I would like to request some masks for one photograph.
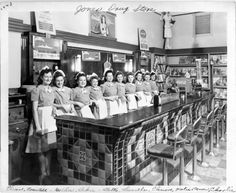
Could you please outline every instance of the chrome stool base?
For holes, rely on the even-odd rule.
[[[201,161],[200,166],[205,168],[209,167],[209,164],[206,162],[202,162]]]
[[[189,179],[193,181],[196,181],[197,182],[201,180],[202,179],[198,176],[196,175],[193,175],[189,176]]]
[[[214,157],[217,155],[217,154],[212,151],[211,152],[210,151],[208,155]]]

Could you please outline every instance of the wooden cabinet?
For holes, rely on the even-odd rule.
[[[37,84],[37,81],[40,70],[44,67],[47,66],[53,70],[59,69],[63,66],[61,66],[61,61],[63,57],[64,49],[64,45],[66,42],[58,38],[52,37],[48,38],[43,34],[35,33],[31,32],[27,32],[22,35],[22,58],[21,71],[22,75],[21,82],[22,85],[32,85]]]
[[[28,127],[29,123],[28,118],[26,118],[27,113],[26,108],[27,101],[26,90],[22,89],[9,89],[9,184],[18,184],[21,180],[21,172],[23,156],[25,148],[25,142],[26,134],[28,130]]]

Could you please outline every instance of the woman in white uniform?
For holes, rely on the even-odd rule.
[[[118,97],[117,92],[118,94],[117,85],[117,84],[113,82],[113,71],[111,70],[107,70],[105,73],[104,77],[105,83],[101,85],[102,90],[104,98],[106,101],[107,102],[107,106],[108,116],[111,116],[119,113],[118,101]]]
[[[107,105],[105,100],[103,96],[102,90],[100,86],[98,86],[98,76],[94,73],[93,73],[90,78],[91,87],[90,90],[90,95],[89,95],[91,100],[95,105],[93,111],[93,113],[96,119],[102,119],[107,117],[108,116],[107,109]]]
[[[76,75],[75,79],[78,85],[77,87],[73,89],[72,96],[73,104],[75,105],[75,109],[79,117],[90,118],[94,119],[95,118],[91,111],[90,107],[91,103],[89,95],[90,95],[90,87],[86,87],[87,83],[86,76],[83,72],[81,72]]]
[[[136,90],[136,94],[138,98],[138,108],[141,107],[147,106],[146,99],[144,93],[144,87],[142,73],[141,71],[137,71],[135,75],[136,80],[135,82]]]
[[[124,77],[122,72],[118,71],[115,76],[116,77],[117,85],[117,92],[119,99],[118,97],[118,102],[119,112],[120,114],[125,113],[127,113],[127,101],[125,93],[125,84],[123,83],[123,79]]]
[[[150,106],[153,101],[152,100],[152,95],[153,97],[152,92],[150,81],[150,73],[148,72],[147,71],[144,75],[144,83],[143,81],[144,91],[143,89],[147,105]]]
[[[39,185],[46,184],[50,184],[50,177],[49,179],[50,172],[51,154],[51,150],[57,148],[56,131],[57,130],[56,126],[56,122],[54,118],[55,113],[54,104],[55,96],[53,91],[50,85],[52,80],[52,70],[45,66],[40,72],[38,80],[38,85],[33,89],[31,93],[32,109],[33,118],[29,129],[28,140],[25,152],[28,153],[37,153],[40,166],[41,174],[39,177]]]
[[[72,103],[72,89],[65,86],[64,85],[65,79],[65,75],[63,71],[62,70],[58,70],[53,73],[53,83],[54,87],[52,87],[55,94],[55,97],[54,106],[57,108],[56,113],[57,116],[65,114],[73,115],[77,115],[77,114]]]
[[[127,81],[125,85],[125,91],[127,99],[127,104],[128,110],[132,110],[137,109],[136,90],[136,85],[134,83],[134,74],[130,72],[130,73],[127,74]]]

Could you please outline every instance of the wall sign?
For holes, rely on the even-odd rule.
[[[120,63],[125,63],[126,61],[126,55],[124,54],[113,53],[112,56],[112,58],[113,62]]]
[[[146,30],[145,30],[141,28],[140,27],[138,31],[139,39],[140,50],[149,50],[149,47],[147,41],[147,35]]]
[[[95,51],[82,51],[82,61],[100,61],[101,60],[100,53],[101,52]]]
[[[42,33],[50,34],[52,35],[56,35],[56,31],[52,16],[52,14],[48,11],[44,11],[46,12],[35,12],[36,26],[37,32]]]
[[[33,35],[33,58],[36,59],[41,59],[56,60],[60,60],[60,53],[62,50],[62,45],[63,41],[58,39],[44,38],[46,37],[37,36]]]
[[[90,33],[89,35],[97,36],[101,36],[110,38],[115,39],[115,19],[116,15],[112,13],[107,12],[91,11],[90,14]]]

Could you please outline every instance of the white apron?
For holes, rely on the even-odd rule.
[[[105,100],[104,99],[100,99],[95,102],[99,105],[95,107],[96,110],[98,114],[98,119],[103,119],[107,117],[108,115],[107,108],[107,104]]]
[[[147,106],[151,106],[152,104],[151,105],[152,101],[152,95],[151,94],[149,95],[144,94],[145,96],[146,101],[147,105]]]
[[[128,101],[127,106],[128,106],[128,110],[138,109],[137,108],[137,102],[135,96],[135,94],[127,94]]]
[[[58,109],[56,110],[56,114],[57,116],[64,115],[72,115],[73,116],[77,115],[77,114],[72,104],[65,104],[62,106],[67,106],[68,109],[71,108],[71,112],[65,113],[62,109]]]
[[[138,105],[138,108],[141,107],[147,106],[146,99],[144,94],[143,91],[139,91],[138,93],[137,91],[137,94],[141,99],[137,101]]]
[[[110,100],[106,100],[108,113],[108,116],[111,116],[119,113],[119,109],[118,104],[116,100],[112,101]]]
[[[83,107],[79,110],[80,112],[82,117],[84,118],[88,118],[95,119],[94,115],[93,115],[89,106],[87,105]]]
[[[118,101],[119,114],[127,113],[127,103],[126,102],[122,102],[120,98]]]
[[[46,106],[44,107],[39,107],[38,110],[38,117],[40,126],[42,130],[42,134],[48,133],[52,132],[57,131],[56,122],[56,121],[53,116],[52,113],[52,106]]]

